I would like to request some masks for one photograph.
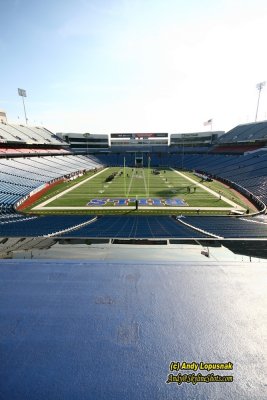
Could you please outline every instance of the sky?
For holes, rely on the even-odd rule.
[[[1,17],[0,32],[0,109],[5,110],[10,123],[25,123],[22,98],[18,96],[16,89],[21,88],[27,91],[25,102],[29,124],[42,125],[54,132],[83,132],[98,133],[121,132],[200,132],[211,128],[202,124],[209,119],[213,120],[212,130],[229,130],[237,125],[254,121],[258,97],[257,83],[267,80],[267,0],[80,0],[0,0]],[[258,120],[267,120],[267,84],[261,92]]]

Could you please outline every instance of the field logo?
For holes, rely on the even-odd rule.
[[[188,205],[181,199],[179,198],[169,198],[165,199],[153,198],[139,198],[138,200],[139,206],[154,206],[159,207],[170,206],[179,207]],[[104,198],[100,199],[91,199],[87,204],[87,206],[95,207],[99,207],[107,205],[114,206],[114,207],[127,206],[131,203],[134,205],[136,198],[129,198],[125,199],[119,198]]]

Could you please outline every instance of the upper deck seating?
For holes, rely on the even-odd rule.
[[[0,123],[0,142],[5,143],[19,143],[23,144],[24,143],[34,145],[41,145],[39,144],[48,145],[55,145],[60,146],[68,144],[57,136],[45,128],[41,127],[37,127],[11,124],[4,123]]]
[[[258,122],[239,125],[229,131],[225,134],[220,137],[217,141],[217,143],[229,143],[248,142],[252,142],[256,140],[267,140],[267,121],[261,121],[263,122]]]

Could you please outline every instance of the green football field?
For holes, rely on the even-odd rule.
[[[51,196],[48,200],[41,202],[34,209],[38,210],[87,209],[104,208],[108,209],[112,208],[114,209],[127,206],[134,206],[136,198],[142,208],[161,208],[162,210],[170,207],[182,209],[183,208],[215,208],[219,209],[224,208],[229,210],[233,206],[231,202],[235,201],[239,208],[244,206],[238,198],[231,197],[232,195],[223,185],[218,182],[203,182],[192,173],[181,171],[181,172],[168,169],[158,169],[119,167],[106,169],[83,179],[78,184],[74,183],[65,189],[63,185],[61,192],[55,196]],[[108,178],[113,174],[114,178],[108,182]],[[127,203],[124,199],[128,199]]]

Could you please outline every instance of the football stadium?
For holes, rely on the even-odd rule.
[[[2,292],[1,297],[3,361],[1,372],[3,398],[22,399],[53,398],[58,391],[63,399],[84,398],[84,390],[91,393],[85,398],[169,399],[176,395],[178,386],[180,398],[223,398],[240,398],[245,380],[251,389],[242,398],[261,399],[263,369],[250,368],[258,377],[249,376],[245,361],[266,355],[262,341],[266,294],[267,223],[266,215],[267,159],[267,121],[240,125],[227,132],[183,133],[123,133],[106,135],[76,134],[56,134],[43,127],[9,124],[4,120],[0,125],[1,205],[0,239]],[[111,370],[111,374],[99,387],[95,384],[101,371]],[[210,370],[200,370],[204,360],[216,363]],[[177,362],[189,363],[178,374]],[[218,397],[213,385],[218,385]],[[200,369],[198,375],[192,368]]]
[[[266,71],[267,1],[191,0],[60,0],[32,1],[11,0],[1,2],[0,46],[1,56],[0,91],[0,400],[267,400],[267,331],[267,100]]]
[[[16,237],[25,235],[29,237],[70,237],[120,239],[183,239],[232,238],[265,239],[267,233],[265,219],[266,206],[267,164],[267,121],[237,126],[227,133],[212,132],[189,134],[147,133],[139,134],[127,133],[102,135],[62,134],[58,136],[44,128],[1,123],[1,237]]]

